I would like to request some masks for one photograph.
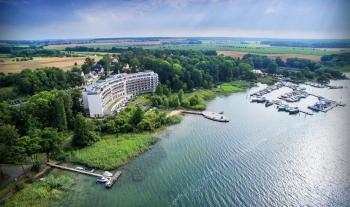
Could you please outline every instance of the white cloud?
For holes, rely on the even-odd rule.
[[[264,14],[268,15],[269,14],[275,13],[276,11],[274,8],[270,7],[264,10]]]

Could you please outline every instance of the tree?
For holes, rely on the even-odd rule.
[[[16,148],[16,141],[19,137],[18,131],[15,126],[7,124],[0,126],[0,155],[1,153],[0,160],[2,162],[12,162],[18,160],[17,157],[22,157],[21,156],[17,156],[15,146]]]
[[[40,137],[33,135],[35,136],[23,136],[17,139],[17,146],[22,147],[26,156],[30,157],[33,163],[36,161],[37,161],[37,153],[39,153],[41,149],[40,143],[41,139]]]
[[[43,128],[45,129],[40,132],[36,131],[35,133],[40,136],[41,141],[40,143],[42,152],[45,152],[47,161],[49,161],[50,156],[60,151],[61,150],[61,146],[63,141],[63,137],[62,136],[56,129],[47,127],[48,128]]]
[[[84,73],[85,74],[86,74],[90,73],[95,63],[95,60],[91,58],[87,57],[85,60],[85,61],[81,67],[81,68]]]
[[[4,125],[0,126],[0,156],[1,154],[0,161],[3,162],[7,163],[12,162],[17,163],[21,163],[23,172],[25,173],[25,170],[23,164],[23,160],[24,162],[26,157],[24,145],[22,145],[19,139],[19,135],[17,130],[15,126],[6,124],[7,125]]]
[[[267,72],[271,74],[272,74],[276,73],[277,69],[277,64],[273,61],[269,63],[267,68]]]
[[[175,95],[175,96],[170,97],[170,100],[169,105],[172,107],[176,108],[180,106],[180,102],[178,96]]]
[[[184,91],[181,89],[178,93],[178,97],[180,104],[182,104],[184,100]]]
[[[79,113],[76,115],[74,127],[73,144],[76,146],[82,147],[91,145],[92,144],[99,140],[99,138],[93,130],[93,126],[90,120],[85,119],[85,117],[80,113]]]
[[[191,97],[189,101],[189,103],[191,106],[195,106],[195,105],[199,104],[200,100],[199,102],[199,97],[196,95],[195,95]]]
[[[52,119],[53,123],[52,127],[53,126],[55,126],[58,130],[62,131],[66,129],[67,129],[67,119],[65,110],[65,106],[62,98],[59,94],[53,101],[53,111],[51,119]]]
[[[58,96],[61,96],[64,104],[64,109],[66,117],[67,127],[69,128],[73,128],[74,126],[73,108],[73,101],[71,95],[71,93],[60,91],[58,94]]]
[[[137,126],[137,124],[141,122],[144,116],[144,111],[139,107],[137,107],[132,116],[130,121],[133,126]]]
[[[111,61],[112,61],[110,55],[104,55],[97,63],[101,65],[104,69],[105,75],[108,75],[108,71],[110,71]]]
[[[70,94],[72,101],[72,112],[73,116],[77,114],[78,113],[83,111],[81,100],[82,98],[82,94],[80,90],[79,89],[76,89],[72,90]]]

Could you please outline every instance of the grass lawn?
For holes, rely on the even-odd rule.
[[[227,93],[233,93],[242,91],[242,88],[236,86],[229,83],[224,83],[218,86],[218,88],[222,91],[220,92]]]
[[[88,147],[73,151],[71,153],[70,161],[83,164],[92,167],[109,170],[118,168],[124,164],[130,159],[134,157],[148,149],[156,140],[153,134],[149,133],[129,133],[131,134],[111,135],[105,135],[102,140]]]

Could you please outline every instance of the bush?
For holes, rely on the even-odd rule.
[[[35,161],[32,166],[31,169],[31,171],[35,172],[39,172],[41,167],[41,165],[39,161]]]
[[[26,181],[26,183],[30,183],[28,184],[33,183],[36,181],[36,178],[32,176],[29,176]]]
[[[166,121],[168,125],[171,125],[180,123],[182,119],[182,117],[178,115],[176,115],[168,117]]]
[[[20,190],[24,189],[25,185],[23,182],[17,181],[15,184],[15,189],[16,191],[20,191]]]
[[[45,185],[51,188],[51,189],[56,188],[54,189],[68,190],[74,183],[73,179],[69,177],[65,176],[53,177],[55,176],[51,175],[47,177],[45,181]]]

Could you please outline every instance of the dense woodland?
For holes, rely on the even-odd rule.
[[[38,160],[37,153],[46,153],[47,157],[59,157],[69,134],[72,134],[71,146],[77,148],[88,146],[100,139],[101,134],[109,134],[150,131],[178,121],[166,117],[164,112],[153,110],[146,111],[138,106],[130,106],[120,114],[107,118],[102,121],[92,120],[84,116],[81,104],[81,93],[79,89],[73,89],[82,85],[83,81],[80,72],[88,73],[92,70],[96,62],[88,57],[81,68],[75,68],[66,72],[57,68],[45,68],[33,71],[27,70],[14,74],[0,74],[0,89],[11,88],[19,95],[11,98],[16,98],[24,96],[27,101],[19,104],[13,104],[13,99],[4,99],[0,104],[0,163],[21,163],[31,161],[37,167]],[[130,73],[145,70],[152,70],[159,74],[160,83],[155,94],[150,94],[149,98],[152,106],[159,108],[174,108],[183,107],[201,109],[202,98],[197,96],[184,98],[184,92],[189,92],[199,88],[211,89],[220,83],[238,80],[255,81],[257,77],[252,71],[253,68],[263,70],[269,73],[281,73],[287,76],[301,79],[342,78],[341,72],[323,68],[326,65],[340,65],[348,63],[348,54],[333,55],[323,57],[321,63],[295,58],[284,61],[278,58],[274,60],[263,56],[247,55],[240,59],[234,59],[230,57],[217,56],[215,51],[153,50],[146,50],[134,48],[122,52],[118,57],[119,61],[112,63],[110,56],[106,56],[96,63],[102,65],[107,71],[116,72],[125,72]],[[297,71],[280,71],[278,67],[289,67],[302,69]],[[130,64],[130,68],[122,68],[125,63]]]
[[[13,57],[42,57],[40,56],[47,57],[51,57],[64,56],[64,55],[61,51],[57,50],[44,49],[43,47],[37,47],[33,46],[29,47],[22,47],[4,46],[0,46],[0,54],[9,54]]]

